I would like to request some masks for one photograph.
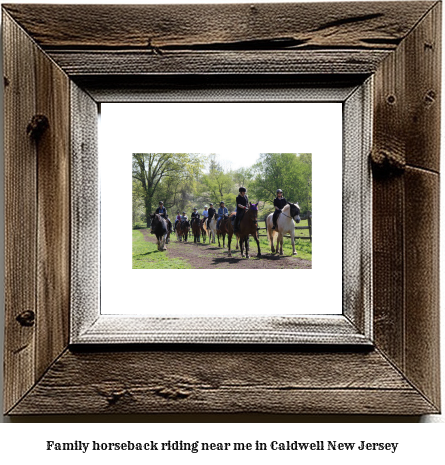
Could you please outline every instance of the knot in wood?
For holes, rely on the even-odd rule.
[[[394,150],[379,149],[371,152],[371,162],[374,175],[382,176],[389,175],[399,175],[403,173],[405,169],[406,165],[404,154]]]
[[[48,118],[44,115],[34,115],[31,120],[27,127],[27,133],[31,138],[35,140],[39,140],[40,138],[49,126],[49,122]]]
[[[28,310],[21,313],[16,317],[16,321],[18,321],[22,326],[29,327],[33,326],[35,322],[35,314],[32,310]]]
[[[387,102],[390,104],[394,104],[396,100],[395,96],[393,95],[389,95],[387,98]]]

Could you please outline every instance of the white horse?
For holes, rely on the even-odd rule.
[[[215,243],[216,237],[216,231],[217,219],[215,214],[211,219],[207,221],[208,224],[207,229],[209,237],[209,244],[211,243]]]
[[[271,252],[273,253],[277,252],[283,256],[283,236],[286,234],[290,234],[293,251],[293,255],[297,254],[295,247],[295,226],[294,219],[298,224],[300,221],[300,208],[298,204],[290,203],[283,208],[277,220],[277,226],[275,230],[273,229],[273,212],[266,219],[266,224],[269,242],[271,246]],[[274,247],[274,239],[277,235],[277,240],[276,251]]]

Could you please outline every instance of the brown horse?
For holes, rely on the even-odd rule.
[[[198,219],[192,219],[191,225],[192,231],[194,238],[194,242],[200,242],[201,228],[200,220]]]
[[[249,235],[252,235],[257,243],[258,251],[257,257],[261,257],[260,247],[258,233],[258,224],[257,220],[258,212],[258,203],[255,204],[249,203],[249,208],[245,212],[239,224],[239,230],[236,234],[239,240],[242,258],[244,255],[243,245],[245,246],[246,254],[246,258],[249,258]],[[233,234],[233,221],[228,221],[228,254],[231,258],[231,242]]]
[[[182,238],[184,238],[184,242],[188,242],[187,241],[188,234],[190,230],[190,222],[187,220],[182,220],[177,223],[176,230],[177,236],[179,241],[182,241]]]
[[[203,239],[203,243],[207,242],[206,241],[207,232],[207,228],[205,224],[206,218],[204,218],[200,220],[200,224],[201,234]]]
[[[224,215],[221,219],[219,223],[219,227],[217,227],[216,231],[218,239],[218,246],[221,247],[220,242],[220,238],[222,235],[223,241],[223,249],[225,246],[225,238],[226,236],[229,232],[230,217],[226,215]],[[232,213],[231,216],[233,215]]]

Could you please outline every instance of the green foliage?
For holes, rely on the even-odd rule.
[[[176,204],[176,201],[182,191],[192,191],[194,188],[194,181],[200,174],[204,165],[205,157],[200,156],[200,154],[187,153],[133,153],[133,161],[132,174],[135,181],[145,208],[145,214],[147,221],[147,227],[149,224],[149,215],[152,214],[157,207],[160,200],[162,200],[167,209]]]
[[[148,226],[147,220],[157,207],[159,200],[163,201],[172,220],[178,211],[186,211],[189,216],[195,206],[201,214],[205,204],[213,202],[216,209],[222,199],[230,211],[235,210],[235,200],[240,186],[247,187],[249,199],[254,202],[259,201],[262,214],[272,212],[277,187],[283,189],[286,199],[299,203],[303,213],[312,209],[311,179],[312,175],[312,154],[260,154],[258,161],[253,166],[232,170],[219,161],[216,154],[177,153],[173,154],[143,153],[134,153],[133,158],[133,226],[142,221]]]
[[[133,233],[133,241],[132,248],[133,246],[132,263],[133,261],[132,269],[187,269],[191,268],[187,260],[176,258],[169,258],[165,252],[159,251],[157,249],[157,245],[153,243],[145,241],[142,232],[135,230]]]
[[[251,184],[251,197],[258,199],[263,202],[272,204],[273,200],[276,196],[276,191],[278,188],[282,189],[287,200],[293,202],[298,202],[301,208],[303,213],[311,209],[312,191],[312,154],[281,153],[263,153],[256,164],[252,168],[254,178]]]

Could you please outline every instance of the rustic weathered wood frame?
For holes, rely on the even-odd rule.
[[[441,2],[368,3],[148,6],[144,5],[3,5],[5,113],[6,265],[5,372],[4,411],[10,415],[55,413],[237,412],[420,414],[440,411],[439,382],[438,232],[441,17]],[[71,112],[75,104],[87,116],[98,102],[137,98],[156,86],[189,89],[198,85],[273,86],[338,86],[362,83],[373,76],[373,131],[371,157],[373,168],[373,296],[372,347],[347,346],[297,346],[157,345],[69,346],[70,272],[70,229],[84,213],[81,208],[70,211],[70,159],[73,149],[88,163],[88,154],[94,141],[94,125],[79,125],[74,138]]]

